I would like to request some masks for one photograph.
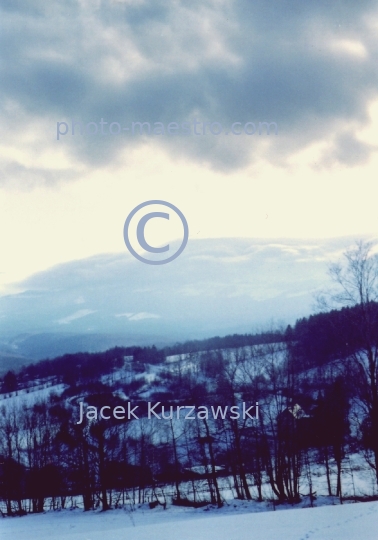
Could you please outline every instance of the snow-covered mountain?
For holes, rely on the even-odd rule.
[[[354,241],[350,238],[323,240],[262,240],[238,238],[190,240],[183,254],[171,263],[160,266],[146,265],[136,260],[127,252],[120,254],[105,254],[59,265],[31,277],[18,285],[19,293],[0,297],[0,348],[4,353],[37,358],[81,350],[102,350],[114,345],[143,344],[152,343],[163,344],[181,340],[265,329],[272,323],[290,323],[300,316],[308,315],[313,309],[315,291],[327,284],[327,265]]]

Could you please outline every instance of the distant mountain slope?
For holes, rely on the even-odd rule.
[[[191,240],[182,255],[168,265],[154,266],[141,263],[126,253],[101,255],[60,265],[35,275],[19,284],[19,293],[0,297],[0,336],[9,353],[34,358],[84,350],[101,350],[117,345],[157,343],[162,345],[181,340],[238,332],[243,333],[266,328],[272,320],[286,324],[311,312],[314,291],[327,283],[326,269],[331,259],[339,255],[353,240],[349,238],[326,240],[262,240],[238,238]]]
[[[28,365],[31,361],[46,358],[52,358],[63,355],[67,353],[86,352],[92,353],[105,351],[116,346],[129,346],[137,344],[148,345],[156,344],[159,346],[165,346],[168,342],[162,341],[159,336],[136,335],[132,337],[125,336],[121,334],[103,334],[97,333],[81,334],[59,333],[37,333],[35,334],[22,334],[10,339],[6,345],[5,350],[8,351],[12,348],[17,351],[22,351],[23,356],[3,351],[0,344],[0,377],[8,370],[17,370],[24,365]]]

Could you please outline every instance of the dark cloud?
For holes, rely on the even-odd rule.
[[[304,2],[300,0],[197,2],[129,1],[87,2],[12,2],[8,0],[1,3],[3,26],[1,45],[6,54],[3,68],[1,102],[12,133],[25,130],[24,115],[30,122],[47,121],[51,123],[51,130],[40,144],[64,144],[75,157],[94,166],[105,164],[126,146],[139,144],[143,138],[124,135],[117,137],[67,137],[59,142],[54,141],[54,129],[57,121],[80,120],[84,122],[115,121],[128,126],[133,121],[164,122],[194,120],[217,121],[228,127],[234,122],[275,121],[279,127],[279,136],[262,139],[246,136],[162,137],[160,143],[173,155],[185,154],[196,160],[224,170],[233,170],[259,157],[284,165],[285,159],[308,144],[331,137],[338,139],[328,160],[353,165],[367,159],[375,147],[357,141],[348,124],[363,126],[367,121],[367,104],[377,93],[377,38],[370,21],[378,16],[375,1]],[[11,118],[8,102],[16,103],[23,115]]]
[[[371,145],[358,140],[351,131],[339,135],[331,146],[329,150],[326,151],[321,162],[317,168],[322,168],[329,167],[341,162],[346,164],[353,165],[366,162],[369,157],[371,151],[378,151],[378,145]]]

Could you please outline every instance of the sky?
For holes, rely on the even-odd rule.
[[[378,236],[377,204],[378,138],[378,9],[375,1],[361,0],[303,2],[299,0],[203,0],[199,1],[125,0],[68,0],[64,3],[53,0],[4,0],[0,3],[1,39],[0,162],[0,294],[10,293],[14,283],[55,265],[100,254],[124,252],[123,227],[127,215],[141,202],[157,199],[171,202],[181,210],[189,223],[190,238],[327,238],[343,236]],[[141,135],[122,130],[135,122],[178,124],[180,133]],[[241,130],[246,123],[276,122],[277,132],[234,135],[229,130],[235,121]],[[106,134],[71,134],[72,120],[99,128],[101,119],[106,123]],[[194,134],[193,122],[219,123],[225,128],[221,134]],[[145,227],[150,244],[161,241],[162,227]],[[165,238],[177,238],[177,226],[165,227]],[[107,132],[111,123],[122,126],[120,135]],[[182,122],[192,123],[190,135],[181,133]],[[68,125],[68,134],[57,137],[57,122],[62,133]]]

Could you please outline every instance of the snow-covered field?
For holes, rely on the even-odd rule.
[[[249,510],[247,506],[235,505],[212,511],[174,508],[164,511],[161,507],[151,510],[145,507],[131,513],[123,510],[113,510],[105,513],[93,512],[85,513],[79,510],[52,512],[42,515],[30,515],[20,518],[5,518],[0,521],[1,540],[8,540],[141,540],[306,540],[378,540],[378,502],[344,504],[340,506],[325,506],[317,508],[299,508],[256,513]]]

